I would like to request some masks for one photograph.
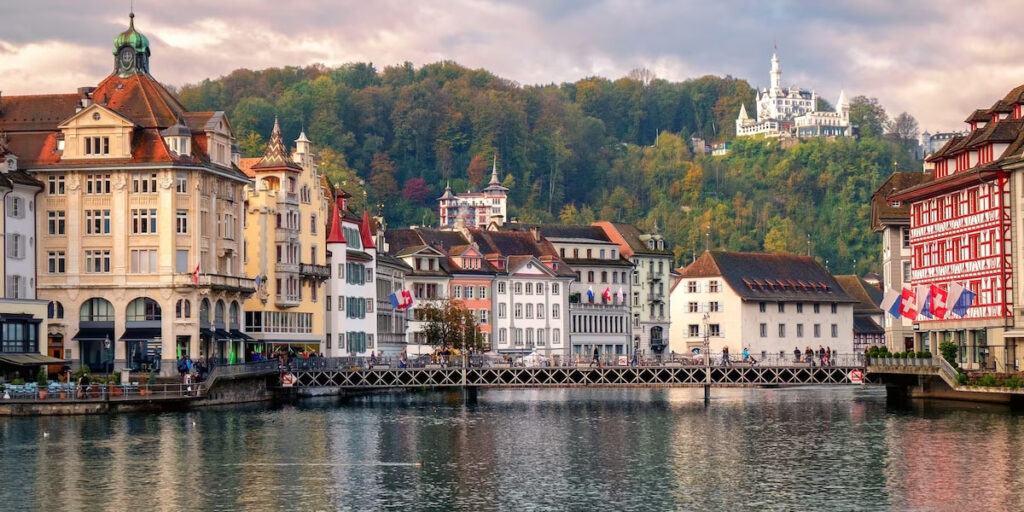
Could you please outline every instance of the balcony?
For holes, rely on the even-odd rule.
[[[250,294],[255,293],[256,289],[254,280],[246,277],[232,276],[216,274],[199,274],[197,283],[192,273],[180,273],[174,275],[174,285],[179,286],[190,285],[200,287],[208,287],[214,290],[223,291],[240,292],[246,294]]]
[[[406,334],[402,333],[378,333],[377,338],[378,343],[390,344],[406,344],[407,342]]]
[[[280,243],[294,242],[298,240],[300,232],[298,229],[291,229],[282,227],[275,229],[275,242]]]
[[[628,303],[609,304],[593,303],[595,304],[585,303],[570,303],[569,307],[571,311],[592,311],[596,312],[605,311],[625,311],[631,308]]]
[[[647,274],[647,282],[660,282],[662,279],[662,275],[659,273],[655,273],[651,272]]]
[[[662,293],[652,292],[647,294],[647,302],[664,302],[664,294]]]
[[[282,193],[278,192],[278,204],[285,204],[298,205],[297,193]]]
[[[304,277],[317,279],[322,281],[327,280],[330,276],[330,267],[326,265],[321,265],[300,263],[299,268],[299,272],[300,276]]]
[[[275,298],[275,305],[280,308],[288,308],[295,307],[299,306],[301,302],[301,298],[296,295],[276,295]]]
[[[295,274],[299,273],[300,264],[278,263],[275,266],[275,271],[278,275],[282,274],[286,274],[290,273]]]

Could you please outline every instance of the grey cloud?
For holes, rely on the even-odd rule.
[[[930,129],[956,128],[969,109],[988,105],[1019,82],[1024,70],[1014,59],[1024,39],[1001,1],[971,2],[971,16],[963,16],[963,3],[952,0],[735,1],[615,0],[457,0],[435,1],[224,0],[214,3],[198,0],[136,0],[136,26],[153,40],[154,72],[160,79],[178,85],[228,73],[238,67],[256,68],[324,62],[333,65],[356,60],[373,61],[379,68],[408,60],[418,65],[447,58],[524,83],[570,81],[595,73],[619,77],[638,65],[661,66],[667,78],[677,80],[708,74],[727,74],[748,79],[753,86],[766,86],[772,42],[778,43],[786,83],[812,88],[832,102],[841,87],[850,95],[877,96],[892,113],[908,110]],[[37,0],[4,7],[5,27],[0,36],[0,51],[10,55],[28,43],[58,40],[82,47],[88,63],[74,63],[76,70],[95,73],[97,82],[110,68],[110,40],[127,25],[126,2]],[[59,70],[39,69],[18,76],[42,76],[41,84],[59,83]],[[183,36],[211,43],[209,48],[182,44]],[[0,88],[19,90],[18,84],[0,84]]]

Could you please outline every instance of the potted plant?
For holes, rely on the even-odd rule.
[[[40,366],[37,376],[37,380],[39,399],[44,401],[48,395],[48,384],[49,386],[47,371],[46,366]]]
[[[110,395],[116,397],[122,395],[123,390],[120,385],[121,379],[121,372],[113,372],[108,378],[108,391]]]
[[[150,372],[142,372],[139,376],[139,394],[142,396],[147,396],[149,393],[149,389],[148,384]]]

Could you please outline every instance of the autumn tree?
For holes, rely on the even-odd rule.
[[[898,115],[889,123],[887,135],[895,142],[901,145],[904,149],[911,150],[918,144],[919,132],[918,124],[915,118],[906,112],[903,112]]]
[[[429,303],[421,307],[421,314],[424,321],[423,331],[428,344],[436,348],[443,348],[479,352],[485,348],[482,334],[472,312],[467,309],[461,300],[446,299]]]

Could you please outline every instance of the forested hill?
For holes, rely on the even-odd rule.
[[[436,201],[448,181],[457,193],[487,182],[494,154],[510,196],[511,214],[523,221],[589,222],[596,219],[629,221],[648,228],[655,222],[675,246],[679,264],[706,248],[807,251],[809,234],[813,252],[837,272],[850,272],[855,259],[859,271],[877,270],[878,237],[868,230],[869,197],[898,161],[907,168],[914,165],[896,144],[874,138],[830,142],[812,141],[784,151],[771,141],[736,140],[728,157],[693,157],[688,139],[695,133],[710,141],[731,140],[741,102],[752,108],[755,91],[743,79],[710,76],[672,83],[640,70],[617,80],[593,77],[559,85],[522,86],[483,70],[471,70],[447,61],[416,68],[409,64],[376,70],[371,64],[355,63],[333,68],[318,66],[235,71],[227,76],[183,87],[178,94],[190,110],[225,109],[247,156],[258,156],[277,115],[287,141],[296,139],[302,128],[322,151],[321,169],[355,196],[373,207],[382,203],[389,225],[437,224]]]

